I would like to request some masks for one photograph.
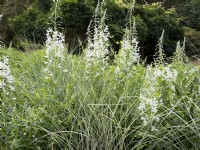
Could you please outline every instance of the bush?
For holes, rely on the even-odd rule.
[[[49,21],[47,18],[50,16],[48,15],[43,13],[39,10],[33,7],[29,7],[28,9],[24,11],[21,15],[19,15],[14,18],[9,20],[10,24],[9,24],[12,30],[19,36],[24,36],[28,38],[28,39],[33,41],[36,40],[37,42],[41,42],[41,40],[45,34],[45,32],[49,25]]]
[[[184,25],[197,30],[198,31],[200,31],[200,16],[199,18],[200,10],[200,0],[189,0],[191,1],[186,1],[185,4],[179,6],[178,8],[178,12],[180,13],[182,20],[182,22]]]
[[[148,60],[151,61],[153,60],[153,56],[155,53],[155,49],[158,41],[163,29],[165,30],[164,41],[164,49],[167,56],[171,56],[173,54],[176,44],[177,40],[183,39],[183,32],[182,28],[179,23],[175,10],[173,9],[166,10],[157,3],[152,3],[154,4],[148,5],[139,6],[135,8],[136,20],[136,25],[137,23],[137,18],[141,20],[138,25],[142,25],[137,27],[139,38],[141,42],[141,47],[144,47],[144,57],[148,56]]]
[[[183,39],[183,32],[173,9],[169,10],[166,10],[160,6],[160,3],[154,3],[150,5],[136,5],[135,12],[137,28],[142,54],[143,52],[143,58],[148,57],[148,61],[152,61],[158,39],[164,28],[165,30],[165,37],[164,48],[168,56],[172,55],[174,49],[177,41]],[[81,1],[72,1],[62,0],[59,6],[59,16],[57,19],[58,26],[65,34],[66,41],[69,45],[70,49],[76,44],[79,38],[85,42],[85,34],[89,23],[92,16],[92,12],[94,9],[95,2],[91,1],[84,3]],[[50,26],[54,26],[47,23],[51,23],[48,19],[51,15],[52,9],[50,9],[50,4],[42,3],[37,2],[26,10],[20,15],[10,20],[10,24],[12,29],[18,34],[26,35],[27,39],[35,39],[39,41],[44,37],[45,33],[44,31]],[[124,28],[129,21],[128,13],[130,4],[126,3],[113,2],[107,1],[104,8],[107,8],[107,23],[111,32],[111,36],[110,39],[115,51],[119,52],[118,51],[120,48],[120,44],[119,44],[122,39],[124,31]],[[54,6],[51,4],[52,8]]]
[[[186,51],[187,55],[200,58],[200,32],[195,30],[196,29],[192,29],[190,28],[186,27],[184,28],[186,40]]]

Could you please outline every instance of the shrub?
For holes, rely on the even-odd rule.
[[[182,22],[184,25],[197,30],[198,31],[200,31],[200,20],[199,16],[200,10],[200,1],[198,0],[189,0],[191,1],[186,1],[185,4],[179,6],[178,8],[178,12],[180,13],[182,20]]]
[[[159,5],[159,3],[154,3],[150,5],[137,5],[135,9],[135,13],[138,32],[138,36],[140,41],[140,46],[143,47],[145,54],[144,56],[154,55],[155,51],[155,47],[159,37],[163,29],[165,29],[165,38],[164,47],[166,50],[167,55],[171,55],[177,41],[182,39],[183,33],[176,16],[174,10],[166,10]],[[78,38],[85,39],[85,35],[87,27],[92,16],[92,11],[94,10],[94,6],[95,2],[89,1],[86,4],[81,1],[66,1],[62,0],[59,6],[59,17],[57,18],[58,26],[62,28],[66,36],[66,41],[68,44],[73,46],[76,42]],[[48,19],[51,15],[50,5],[53,6],[53,4],[47,4],[43,1],[40,3],[38,2],[31,6],[20,15],[10,20],[10,24],[12,28],[16,33],[25,34],[29,39],[33,39],[33,34],[37,40],[42,38],[40,37],[44,37],[45,31],[49,25],[50,21]],[[122,39],[125,25],[128,21],[128,16],[127,18],[129,3],[123,3],[123,4],[115,2],[106,1],[104,7],[107,8],[107,17],[106,22],[108,25],[111,33],[111,37],[110,39],[116,52],[119,50],[119,44]]]
[[[144,57],[148,56],[146,61],[151,61],[153,60],[153,56],[155,53],[155,48],[158,40],[163,29],[165,30],[164,41],[164,49],[167,56],[171,56],[176,46],[176,42],[181,39],[183,39],[183,32],[182,28],[179,23],[176,15],[174,9],[168,10],[166,10],[157,3],[154,3],[150,5],[146,5],[135,7],[136,23],[137,25],[137,18],[141,18],[142,20],[142,25],[143,23],[141,30],[139,25],[138,30],[138,34],[141,47],[144,47]],[[144,33],[143,31],[144,28]]]
[[[38,43],[41,40],[45,32],[45,31],[49,25],[48,22],[48,15],[41,12],[37,9],[33,7],[29,7],[28,9],[24,11],[21,15],[17,16],[13,19],[10,19],[10,26],[12,30],[18,34],[18,36],[24,36],[28,38],[28,39],[34,41],[35,39]]]
[[[186,27],[184,28],[186,40],[186,51],[187,55],[196,57],[200,58],[200,32],[195,30],[196,29],[192,29],[190,28]]]

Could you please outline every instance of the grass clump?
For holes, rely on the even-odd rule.
[[[10,61],[5,57],[1,60],[0,73],[1,85],[5,85],[9,94],[5,93],[4,88],[0,87],[0,148],[5,149],[100,149],[106,149],[110,150],[119,149],[196,149],[200,148],[200,132],[199,128],[200,124],[200,67],[184,63],[182,53],[178,44],[174,60],[170,65],[163,62],[163,57],[157,59],[161,61],[147,67],[144,67],[139,64],[138,49],[135,31],[135,22],[133,21],[130,26],[133,27],[126,30],[121,50],[113,64],[109,64],[107,60],[108,47],[110,46],[108,42],[109,32],[105,23],[105,12],[100,14],[94,23],[94,32],[89,32],[88,44],[84,54],[79,56],[68,54],[64,44],[64,36],[54,28],[47,31],[47,39],[45,51],[41,50],[31,53],[22,53],[11,50],[1,50],[2,56],[7,55]],[[2,67],[12,70],[4,76]],[[14,90],[9,89],[11,74],[13,78],[12,83]],[[163,52],[161,45],[159,51]],[[137,59],[133,61],[136,55]],[[101,8],[100,4],[97,8]]]

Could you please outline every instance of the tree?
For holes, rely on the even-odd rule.
[[[28,6],[34,2],[34,0],[11,0],[13,1],[7,0],[1,0],[0,3],[1,12],[3,16],[1,21],[0,22],[0,30],[1,40],[3,40],[4,44],[9,44],[11,38],[12,39],[14,37],[14,33],[13,32],[10,28],[8,24],[9,24],[8,19],[11,18],[12,18],[22,13]]]
[[[171,56],[175,50],[176,42],[182,39],[183,39],[183,32],[182,28],[179,23],[176,13],[174,9],[165,10],[159,3],[152,3],[154,4],[140,6],[142,5],[137,6],[135,10],[136,18],[136,25],[139,17],[142,23],[139,23],[137,27],[138,31],[139,38],[140,44],[143,49],[144,57],[147,57],[149,62],[153,61],[153,58],[156,51],[155,50],[158,41],[163,29],[165,30],[164,41],[164,49],[167,56]]]
[[[192,0],[188,1],[185,1],[187,2],[183,5],[181,5],[178,7],[178,11],[182,19],[182,23],[186,26],[190,27],[197,30],[198,31],[200,31],[200,16],[199,18],[200,10],[200,0]]]

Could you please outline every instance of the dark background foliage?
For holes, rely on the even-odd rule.
[[[164,28],[165,32],[164,48],[168,56],[172,55],[176,45],[176,42],[180,40],[182,41],[184,36],[186,36],[187,42],[187,54],[191,56],[194,55],[199,55],[199,38],[194,38],[199,36],[200,19],[199,15],[200,11],[200,0],[180,0],[138,0],[136,5],[134,14],[136,18],[137,29],[141,50],[141,54],[143,58],[148,58],[148,61],[152,61],[157,42]],[[52,0],[16,0],[12,1],[4,0],[0,0],[1,13],[3,15],[3,19],[0,23],[1,24],[0,29],[1,38],[8,46],[12,40],[14,46],[20,49],[20,44],[17,39],[18,37],[22,39],[26,37],[29,41],[33,41],[37,43],[44,43],[47,28],[53,27],[52,19],[53,5]],[[76,45],[80,39],[84,44],[86,37],[86,33],[88,25],[93,15],[94,10],[98,1],[94,0],[61,0],[59,7],[57,22],[58,29],[65,33],[66,41],[70,49],[74,48],[76,52],[81,50]],[[122,39],[126,25],[128,22],[128,13],[131,3],[129,0],[125,1],[106,0],[105,7],[107,10],[107,24],[109,25],[109,29],[111,33],[110,41],[115,51],[118,51],[120,47],[119,43]],[[188,28],[183,28],[184,25]]]

